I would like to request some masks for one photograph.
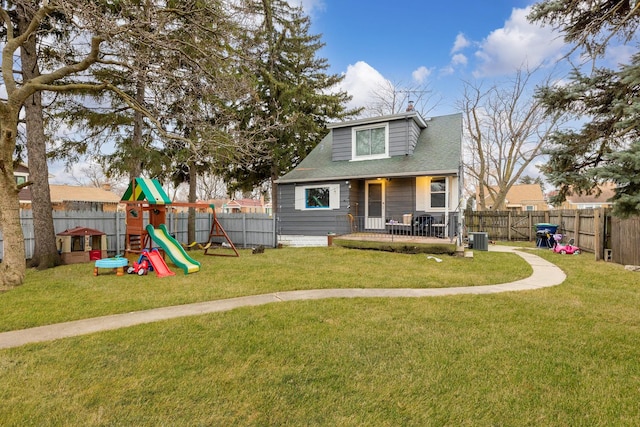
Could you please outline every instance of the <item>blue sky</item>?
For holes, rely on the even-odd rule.
[[[565,48],[560,36],[550,28],[531,24],[526,19],[528,8],[534,2],[525,0],[500,0],[484,1],[470,0],[442,1],[408,0],[393,3],[387,0],[301,0],[304,9],[312,18],[312,33],[322,35],[322,40],[326,45],[320,53],[330,64],[332,73],[345,74],[343,88],[353,95],[356,104],[366,103],[373,84],[381,79],[406,87],[425,83],[434,93],[434,99],[440,99],[438,106],[433,110],[434,114],[454,113],[456,100],[460,95],[463,80],[473,81],[506,79],[524,64],[533,67],[543,64],[545,68],[552,69]]]
[[[533,0],[458,0],[454,1],[408,0],[393,2],[386,0],[288,0],[293,4],[300,4],[311,18],[313,34],[321,34],[325,46],[318,55],[327,59],[330,66],[329,72],[345,76],[340,88],[353,96],[351,107],[365,106],[372,102],[372,90],[387,82],[403,88],[413,88],[424,84],[431,92],[426,117],[457,112],[456,103],[462,97],[462,81],[485,85],[505,83],[523,66],[533,68],[541,65],[541,76],[553,72],[556,78],[561,79],[567,63],[560,58],[568,51],[560,35],[551,28],[529,23],[526,18]],[[628,60],[633,49],[628,45],[609,47],[607,60],[609,67]],[[51,181],[57,183],[75,181],[61,164],[52,164],[50,172],[55,176]],[[84,176],[79,168],[88,166],[80,162],[72,173],[77,177]]]

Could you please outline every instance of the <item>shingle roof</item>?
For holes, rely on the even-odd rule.
[[[261,200],[251,199],[234,199],[225,204],[227,205],[225,206],[235,205],[233,206],[244,207],[263,207],[263,203]]]
[[[67,201],[82,201],[95,202],[118,203],[120,202],[120,196],[114,193],[99,188],[91,187],[85,187],[65,185],[50,185],[51,203],[59,203]]]
[[[601,192],[598,196],[595,191],[591,194],[569,194],[566,198],[568,202],[575,204],[603,203],[611,203],[610,200],[615,194],[616,184],[612,183],[605,183],[598,186]]]
[[[335,180],[344,179],[359,179],[381,177],[419,176],[423,175],[453,174],[458,171],[461,160],[462,138],[462,115],[457,114],[435,117],[426,121],[427,126],[420,134],[413,155],[405,156],[395,156],[390,158],[364,161],[332,161],[332,131],[328,134],[308,156],[293,170],[279,179],[277,183],[286,183]]]
[[[507,205],[519,205],[545,202],[544,194],[539,184],[514,184],[507,193],[506,200]],[[493,199],[491,194],[487,194],[485,198],[490,204],[493,200]],[[500,189],[494,186],[493,188],[496,192]]]

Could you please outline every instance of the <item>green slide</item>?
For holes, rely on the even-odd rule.
[[[155,229],[150,223],[146,227],[147,232],[154,242],[156,242],[165,252],[169,256],[171,260],[177,267],[182,268],[185,274],[196,272],[198,272],[200,268],[200,263],[191,258],[180,244],[168,233],[165,225],[161,223],[158,229]]]

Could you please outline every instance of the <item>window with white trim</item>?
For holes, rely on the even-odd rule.
[[[388,124],[380,125],[352,128],[352,160],[362,160],[382,158],[388,157]]]
[[[322,210],[339,209],[340,205],[340,184],[327,184],[325,185],[320,185],[298,186],[295,187],[295,210]]]
[[[446,178],[432,178],[430,185],[430,193],[431,201],[430,208],[444,208],[446,205]]]
[[[420,176],[416,178],[416,211],[425,211],[444,212],[447,207],[454,206],[458,203],[456,195],[451,193],[451,188],[456,188],[457,184],[457,177],[440,177]]]

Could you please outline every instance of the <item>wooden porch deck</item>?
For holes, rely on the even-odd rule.
[[[336,235],[334,239],[357,240],[387,242],[418,243],[456,243],[456,237],[448,238],[444,238],[429,236],[405,235],[401,234],[383,233],[359,232],[342,235]]]

